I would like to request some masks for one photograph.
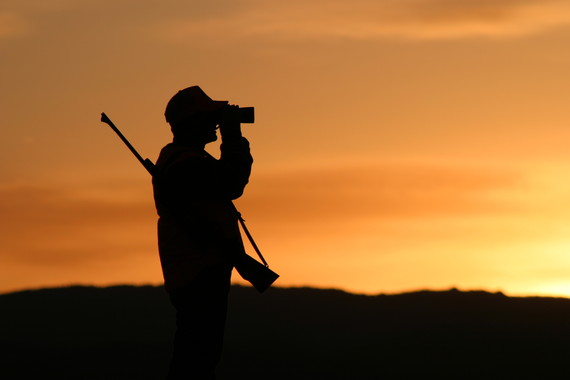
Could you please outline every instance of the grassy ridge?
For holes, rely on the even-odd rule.
[[[512,298],[499,293],[447,291],[443,292],[417,292],[398,295],[360,296],[339,291],[304,288],[288,289],[275,288],[262,295],[247,287],[234,287],[231,294],[224,356],[219,368],[220,379],[418,379],[427,377],[456,379],[565,378],[570,372],[566,367],[570,352],[570,300],[551,298]],[[1,340],[0,379],[162,379],[169,361],[171,339],[174,331],[174,314],[163,288],[120,286],[107,288],[75,287],[19,292],[0,296],[0,334]]]

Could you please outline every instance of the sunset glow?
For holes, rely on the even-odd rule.
[[[117,2],[55,0],[6,2],[0,9],[0,53],[2,57],[0,204],[1,214],[0,291],[70,284],[162,283],[156,244],[156,219],[149,176],[108,127],[98,121],[104,111],[142,153],[154,161],[171,136],[163,115],[166,102],[178,90],[197,83],[213,98],[256,108],[256,124],[243,126],[255,160],[250,184],[237,204],[272,268],[280,274],[279,286],[335,287],[359,293],[391,293],[420,289],[482,289],[516,295],[570,295],[570,111],[570,50],[570,4],[562,1],[422,0],[290,1],[175,1],[166,3],[130,0]],[[208,149],[216,156],[216,145]]]

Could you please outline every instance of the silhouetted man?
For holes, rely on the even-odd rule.
[[[215,379],[214,369],[221,356],[232,265],[232,253],[243,251],[236,213],[231,201],[241,196],[248,181],[253,160],[250,154],[248,141],[242,137],[237,106],[230,106],[227,101],[213,101],[197,85],[180,91],[170,100],[166,108],[165,115],[173,133],[173,142],[163,148],[156,164],[159,173],[153,179],[155,202],[159,217],[158,226],[159,251],[166,289],[176,310],[177,329],[174,340],[174,350],[168,379]],[[217,140],[216,131],[219,125],[222,137],[221,156],[218,161],[204,150],[206,144]]]

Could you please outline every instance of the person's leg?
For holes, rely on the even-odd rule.
[[[222,351],[227,309],[227,299],[230,287],[231,267],[212,267],[203,273],[194,281],[192,285],[180,291],[172,292],[170,296],[172,303],[176,309],[176,320],[177,328],[174,340],[173,356],[168,379],[215,379],[215,368],[220,359]]]

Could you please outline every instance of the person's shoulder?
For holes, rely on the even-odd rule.
[[[186,160],[199,161],[208,159],[208,155],[201,151],[191,150],[184,150],[183,152],[182,150],[178,156],[179,161],[180,160]]]
[[[167,170],[173,166],[188,165],[194,165],[198,163],[202,160],[202,154],[198,151],[193,150],[177,144],[170,143],[163,147],[156,162],[156,166],[161,170]]]
[[[171,143],[163,147],[159,155],[159,160],[161,159],[166,161],[181,160],[199,160],[207,158],[208,155],[203,151],[194,149],[181,145]]]
[[[198,150],[185,147],[175,147],[166,165],[171,172],[186,171],[190,170],[193,171],[208,171],[213,161],[216,161],[209,154],[202,150]]]

